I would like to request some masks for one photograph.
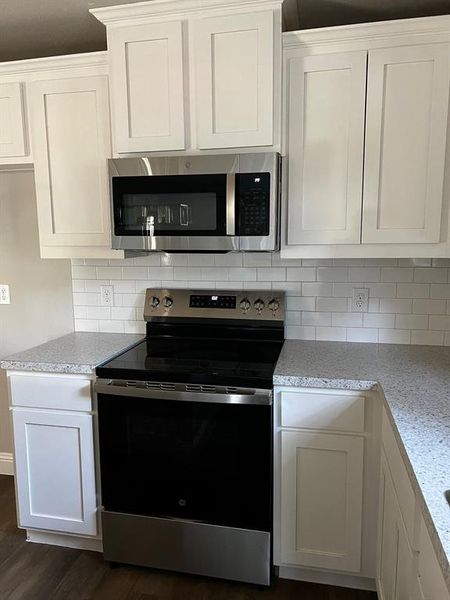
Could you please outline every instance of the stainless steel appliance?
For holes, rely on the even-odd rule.
[[[110,186],[112,214],[112,248],[130,251],[207,252],[251,251],[273,251],[279,249],[279,205],[281,166],[280,155],[275,153],[241,154],[163,157],[122,158],[109,160]]]
[[[272,411],[272,381],[274,368],[284,340],[284,296],[282,292],[255,292],[163,290],[147,290],[144,315],[147,321],[147,340],[97,369],[95,388],[97,394],[102,505],[103,549],[107,560],[268,585],[271,577],[272,557],[272,494],[273,484]]]

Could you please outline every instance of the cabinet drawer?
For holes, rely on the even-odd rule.
[[[414,533],[415,511],[415,495],[402,457],[391,425],[384,409],[382,420],[382,441],[395,489],[405,526],[411,546],[414,550]]]
[[[81,379],[64,376],[36,376],[13,375],[9,376],[10,386],[11,405],[16,406],[66,410],[89,412],[92,408],[91,393],[91,382],[87,379]]]
[[[364,396],[350,393],[346,394],[301,392],[297,391],[282,391],[281,396],[281,427],[339,430],[358,432],[364,432],[364,416],[365,400]]]

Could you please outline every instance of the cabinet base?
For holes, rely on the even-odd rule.
[[[376,583],[375,579],[353,575],[344,574],[293,567],[286,567],[280,566],[278,573],[279,578],[309,582],[361,590],[376,591]]]
[[[42,531],[33,530],[27,529],[26,532],[28,542],[44,544],[65,547],[99,552],[103,552],[102,540],[98,538],[86,538],[64,534]]]

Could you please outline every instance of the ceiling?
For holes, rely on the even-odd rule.
[[[92,7],[125,3],[124,0],[0,0],[0,62],[5,61],[90,51],[106,49],[105,27],[87,11]],[[285,0],[283,7],[283,29],[290,30],[399,18],[445,14],[450,14],[450,0]]]

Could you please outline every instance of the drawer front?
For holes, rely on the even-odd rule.
[[[391,425],[388,418],[385,410],[383,410],[382,425],[382,441],[395,489],[410,544],[413,549],[415,549],[414,538],[415,508],[415,495],[402,457]]]
[[[72,378],[68,376],[36,376],[12,375],[9,377],[10,385],[10,391],[11,405],[15,406],[88,412],[92,410],[91,389],[91,382],[87,379]]]
[[[316,393],[293,391],[282,391],[281,396],[281,427],[287,427],[356,432],[364,432],[365,424],[364,420],[365,398],[358,394],[339,394],[322,392]]]

